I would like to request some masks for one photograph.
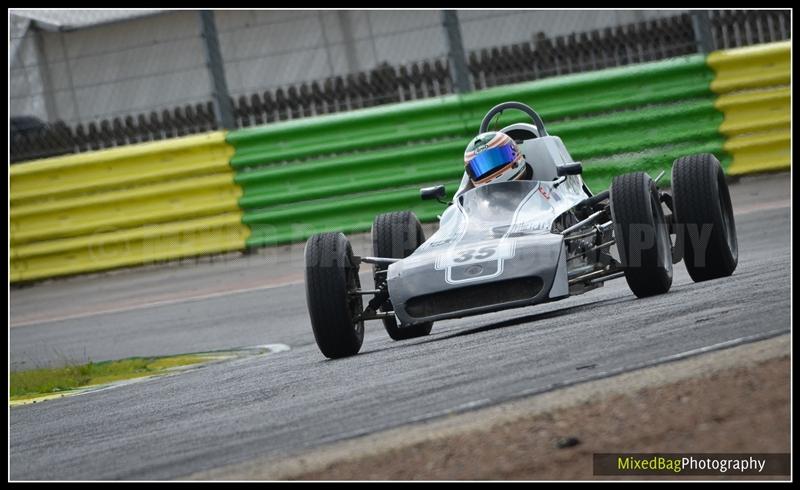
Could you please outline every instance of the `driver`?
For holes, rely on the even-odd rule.
[[[517,143],[509,136],[502,132],[487,132],[479,135],[470,141],[465,151],[464,158],[466,174],[462,182],[462,188],[458,194],[469,188],[478,187],[485,184],[515,180],[531,180],[533,176],[533,170],[526,162]]]

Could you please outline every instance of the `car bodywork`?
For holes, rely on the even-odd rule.
[[[563,234],[552,232],[558,218],[591,196],[579,175],[570,175],[556,180],[515,181],[491,184],[471,189],[457,195],[453,203],[441,216],[439,229],[411,255],[390,265],[387,278],[389,294],[398,320],[406,324],[464,316],[560,299],[569,295],[566,245]],[[534,162],[541,174],[556,177],[557,167],[574,163],[560,139],[556,135],[526,140],[521,146],[527,162]]]

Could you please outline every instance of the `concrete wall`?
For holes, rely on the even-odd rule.
[[[162,109],[176,105],[210,100],[210,86],[199,31],[199,16],[193,11],[175,11],[152,16],[65,32],[42,32],[39,54],[30,32],[23,43],[26,61],[12,64],[11,115],[31,114],[50,121],[61,119],[71,124]],[[229,89],[234,96],[277,87],[370,69],[382,62],[397,64],[444,56],[445,44],[439,11],[217,11],[215,15]],[[553,36],[679,14],[683,11],[460,11],[464,47],[469,50],[527,41],[539,30]]]

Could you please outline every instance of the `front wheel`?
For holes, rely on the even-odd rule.
[[[666,293],[670,289],[673,277],[672,256],[672,245],[656,185],[648,175],[642,172],[636,172],[615,177],[610,188],[610,201],[615,233],[615,239],[628,285],[638,298]]]
[[[329,358],[339,358],[354,355],[359,351],[363,341],[364,331],[364,321],[354,322],[353,319],[364,310],[361,295],[351,293],[361,288],[357,267],[353,259],[353,253],[350,243],[342,233],[323,233],[311,237],[307,242],[305,250],[305,281],[307,304],[314,336],[317,344],[323,354]]]
[[[376,257],[393,258],[405,258],[415,251],[426,239],[421,224],[413,212],[407,211],[380,214],[376,217],[372,225],[373,253]],[[428,335],[431,331],[433,323],[428,322],[412,325],[398,325],[396,317],[382,319],[386,331],[393,340],[403,340]],[[386,267],[376,265],[374,271],[374,278],[376,289],[386,278]],[[392,311],[391,301],[387,300],[381,307],[381,311]]]
[[[722,168],[716,157],[711,154],[699,154],[679,158],[674,162],[672,170],[672,186],[676,221],[679,234],[679,244],[683,246],[685,264],[691,278],[696,282],[728,276],[734,272],[738,262],[738,244],[730,195]]]

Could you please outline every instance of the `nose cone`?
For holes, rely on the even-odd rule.
[[[535,303],[548,298],[548,294],[553,285],[562,250],[563,237],[549,233],[539,233],[508,239],[486,240],[472,248],[464,249],[433,249],[413,255],[389,266],[387,281],[391,300],[397,317],[401,322],[410,323],[462,316],[509,307]],[[522,291],[515,287],[516,283],[535,286]],[[482,259],[480,254],[489,255],[490,250],[495,252],[489,257]],[[416,315],[425,313],[434,316],[420,318]],[[417,305],[410,312],[409,305]],[[418,305],[431,303],[423,308]],[[461,265],[460,260],[467,262]]]

